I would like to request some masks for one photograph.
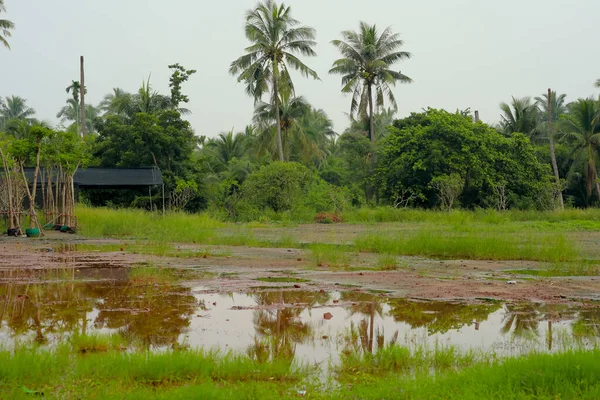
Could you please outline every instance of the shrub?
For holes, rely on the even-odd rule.
[[[321,213],[316,215],[314,219],[316,223],[328,224],[339,223],[343,222],[341,216],[340,216],[336,214],[326,213]]]

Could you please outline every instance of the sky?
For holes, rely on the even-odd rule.
[[[410,0],[286,0],[295,18],[317,30],[317,57],[304,58],[304,62],[319,73],[320,81],[296,77],[296,91],[317,108],[325,109],[340,134],[348,124],[350,97],[340,93],[340,76],[327,74],[331,64],[340,56],[329,41],[339,38],[342,30],[356,30],[360,20],[382,28],[389,26],[405,40],[404,50],[412,53],[414,57],[394,66],[415,81],[409,85],[397,85],[394,92],[399,106],[397,118],[428,107],[452,110],[469,108],[480,111],[481,119],[491,124],[500,120],[499,104],[514,97],[542,95],[549,87],[568,95],[567,101],[598,94],[593,84],[600,76],[600,49],[597,17],[600,13],[600,1],[596,0]],[[17,95],[27,99],[39,118],[57,124],[56,114],[68,98],[65,89],[72,80],[79,80],[79,56],[84,54],[86,61],[87,102],[96,104],[116,86],[134,93],[148,77],[156,90],[168,94],[169,64],[177,63],[199,71],[183,86],[190,99],[188,107],[193,114],[188,117],[197,134],[212,137],[229,129],[241,130],[252,121],[253,101],[245,94],[243,85],[228,73],[229,64],[242,54],[248,44],[243,32],[244,12],[256,4],[256,0],[101,0],[4,0],[8,12],[0,17],[12,20],[17,25],[10,42],[12,51],[0,47],[0,96]]]

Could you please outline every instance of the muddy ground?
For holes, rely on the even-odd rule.
[[[600,277],[536,277],[512,274],[508,271],[541,268],[540,263],[519,261],[439,260],[411,257],[399,257],[399,269],[391,271],[376,270],[377,256],[372,254],[353,254],[345,267],[333,267],[326,264],[318,266],[308,250],[296,249],[193,245],[188,244],[174,245],[174,255],[181,251],[184,257],[162,257],[139,254],[132,248],[134,242],[105,239],[90,239],[51,232],[47,237],[38,239],[0,237],[0,282],[40,279],[39,271],[65,268],[78,270],[97,269],[118,270],[142,263],[150,263],[155,266],[201,271],[198,277],[184,283],[219,293],[252,291],[279,287],[291,290],[341,290],[370,291],[385,296],[413,299],[458,300],[472,301],[486,299],[541,302],[562,304],[600,301]],[[339,232],[323,231],[319,236],[333,237],[337,243],[342,238],[351,237],[360,227],[353,226],[351,232]],[[118,247],[118,251],[102,251],[102,247],[109,245]],[[268,278],[281,278],[282,282],[271,282]],[[314,235],[309,226],[303,234]],[[89,246],[99,246],[98,250],[90,251]],[[285,283],[286,277],[297,278],[297,284],[291,278]]]

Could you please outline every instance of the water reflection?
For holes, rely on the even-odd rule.
[[[0,340],[9,345],[16,340],[27,340],[51,344],[74,332],[118,333],[129,339],[149,347],[171,347],[181,345],[242,351],[259,361],[278,359],[290,362],[295,359],[326,364],[346,349],[373,352],[389,343],[404,340],[404,344],[416,343],[416,338],[426,343],[441,343],[454,345],[465,351],[471,348],[494,349],[507,341],[520,343],[530,339],[553,351],[560,332],[567,332],[568,337],[589,339],[590,343],[600,338],[600,307],[578,310],[566,307],[540,304],[504,304],[493,302],[476,304],[408,301],[404,299],[391,299],[365,292],[341,292],[267,291],[244,294],[222,294],[171,284],[141,284],[128,281],[126,270],[103,271],[56,271],[46,275],[2,277],[13,283],[0,284]],[[57,284],[56,279],[71,280]]]
[[[177,286],[136,285],[126,282],[84,282],[37,284],[8,284],[0,286],[0,338],[3,332],[12,338],[28,338],[33,332],[35,342],[45,343],[50,339],[59,337],[63,334],[72,332],[105,331],[118,331],[125,336],[148,346],[162,346],[176,343],[181,333],[189,324],[197,305],[196,299],[188,289]]]

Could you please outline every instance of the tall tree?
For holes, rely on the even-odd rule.
[[[260,102],[264,94],[268,92],[271,94],[271,103],[275,109],[276,123],[276,136],[278,153],[280,161],[284,161],[284,154],[281,133],[281,125],[279,109],[280,105],[280,90],[295,92],[289,69],[292,68],[300,72],[303,76],[318,79],[317,73],[302,62],[296,55],[313,56],[317,55],[314,50],[316,34],[315,29],[305,26],[300,26],[299,22],[291,17],[291,9],[283,4],[279,5],[274,0],[266,0],[246,13],[245,34],[247,38],[252,44],[244,50],[247,53],[232,62],[229,72],[233,75],[238,75],[238,82],[245,82],[247,94],[253,97],[256,103]]]
[[[0,19],[0,41],[6,48],[10,49],[10,46],[8,42],[7,38],[11,37],[11,32],[15,27],[14,23],[9,20],[4,19]],[[0,14],[6,12],[6,8],[4,4],[4,0],[0,0]]]
[[[381,110],[386,96],[395,111],[397,109],[397,104],[392,88],[397,82],[409,83],[413,80],[399,71],[391,70],[394,63],[411,58],[411,53],[400,50],[404,44],[399,35],[392,32],[391,28],[387,28],[380,34],[375,25],[371,25],[361,22],[359,32],[349,31],[342,32],[342,40],[333,40],[332,44],[337,47],[343,57],[334,62],[333,67],[328,73],[342,75],[342,93],[353,93],[350,114],[353,118],[357,114],[363,118],[368,116],[369,122],[369,136],[372,144],[375,144],[375,137],[374,106]]]
[[[197,72],[196,70],[187,70],[182,66],[178,63],[167,66],[174,71],[171,76],[169,85],[171,90],[171,105],[174,109],[178,108],[180,103],[188,103],[189,101],[188,96],[182,93],[182,84],[188,80],[190,76]]]
[[[599,79],[595,82],[595,86],[599,88],[600,88],[600,79]]]
[[[512,97],[512,100],[510,104],[504,103],[504,102],[499,105],[502,112],[501,116],[500,129],[504,134],[509,135],[513,133],[522,133],[530,137],[535,131],[538,125],[539,111],[535,103],[533,103],[530,97],[518,98]]]
[[[569,114],[561,118],[560,124],[561,129],[564,133],[563,139],[569,143],[572,149],[572,156],[574,160],[571,168],[572,172],[582,169],[585,177],[586,192],[588,199],[591,197],[593,189],[595,189],[600,200],[600,186],[598,182],[598,172],[597,170],[600,159],[600,105],[592,98],[580,99],[569,105]]]
[[[560,176],[557,163],[554,143],[555,129],[555,125],[560,115],[563,115],[566,111],[565,100],[567,95],[563,94],[557,96],[556,92],[548,88],[548,93],[540,97],[535,98],[538,109],[541,111],[542,121],[537,129],[546,132],[547,139],[548,137],[551,162],[556,183],[560,191],[558,197],[560,208],[564,209],[564,202],[561,189],[560,188]]]
[[[259,154],[270,153],[278,154],[278,144],[273,134],[276,130],[278,119],[281,129],[282,145],[284,156],[284,161],[298,161],[306,164],[319,163],[326,157],[324,150],[328,135],[332,135],[331,122],[322,110],[316,110],[301,96],[292,98],[288,92],[282,92],[279,101],[279,118],[277,118],[275,107],[269,103],[259,103],[255,110],[254,121],[259,130],[255,143],[257,144]]]

